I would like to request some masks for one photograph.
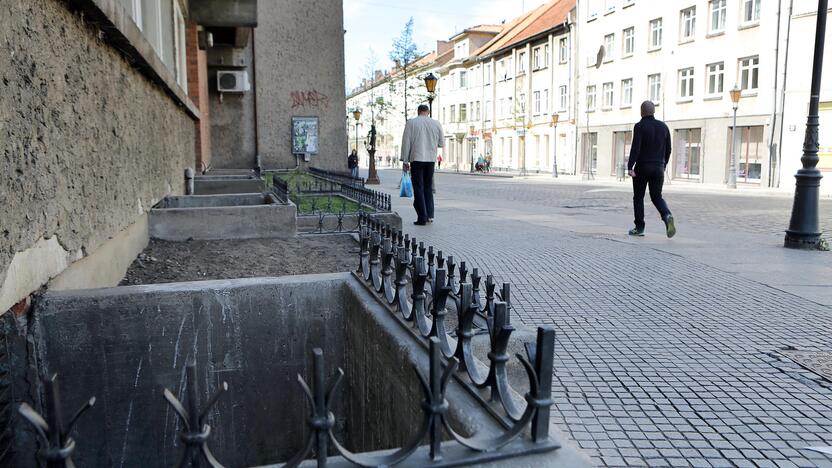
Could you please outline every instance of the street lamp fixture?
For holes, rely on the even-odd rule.
[[[824,44],[828,6],[828,0],[819,0],[818,4],[813,66],[809,108],[803,146],[802,167],[795,175],[796,180],[795,193],[789,228],[786,232],[784,246],[788,248],[807,249],[818,249],[822,247],[819,219],[820,188],[822,173],[816,168],[819,161],[819,102],[824,51]]]
[[[361,115],[362,112],[361,112],[360,108],[355,108],[352,113],[353,116],[355,121],[355,143],[353,147],[357,151],[357,147],[359,139],[358,136],[358,127]]]
[[[731,143],[731,159],[728,178],[727,187],[733,189],[737,189],[737,173],[736,140],[736,116],[741,96],[741,89],[736,84],[730,92],[733,110],[732,142]]]
[[[427,88],[430,113],[432,119],[432,103],[435,98],[435,92],[438,81],[437,77],[433,73],[429,73],[424,79],[426,90]]]
[[[559,113],[553,113],[551,117],[551,125],[553,128],[553,165],[552,174],[553,178],[558,178],[557,159],[557,126],[559,119]]]

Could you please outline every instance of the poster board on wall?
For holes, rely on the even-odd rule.
[[[292,154],[315,155],[319,153],[319,117],[292,117]]]

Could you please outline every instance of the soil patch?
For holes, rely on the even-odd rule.
[[[204,280],[328,273],[352,271],[357,268],[359,246],[349,234],[306,236],[287,239],[264,239],[174,242],[151,240],[148,246],[131,265],[121,282],[120,286]]]

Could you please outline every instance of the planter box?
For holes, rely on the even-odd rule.
[[[291,237],[296,234],[296,207],[293,203],[283,204],[269,193],[253,193],[230,195],[203,195],[168,197],[163,200],[150,212],[149,223],[150,237],[168,241],[237,239]]]
[[[194,194],[199,195],[233,194],[252,193],[261,193],[264,189],[264,180],[253,175],[207,175],[194,177]]]

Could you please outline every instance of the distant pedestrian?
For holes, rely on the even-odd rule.
[[[437,157],[437,164],[438,170],[441,170],[441,166],[443,159],[441,154],[440,153]]]
[[[437,148],[442,147],[444,138],[442,127],[439,122],[429,117],[429,107],[421,104],[418,108],[418,116],[407,121],[402,138],[401,155],[404,170],[410,170],[414,192],[414,205],[417,215],[416,225],[424,225],[433,222],[434,214],[433,183],[435,162],[437,161]]]
[[[352,178],[356,179],[359,178],[359,165],[357,153],[354,148],[348,157],[348,167],[351,172]]]
[[[667,237],[672,238],[676,233],[676,229],[674,219],[662,195],[665,168],[669,160],[671,152],[671,141],[669,129],[666,124],[654,118],[655,106],[651,101],[644,101],[641,106],[641,121],[635,125],[631,149],[628,164],[629,175],[633,178],[635,227],[629,231],[629,235],[636,236],[643,236],[645,227],[644,216],[644,200],[645,190],[649,187],[651,201],[659,212],[665,224]]]

